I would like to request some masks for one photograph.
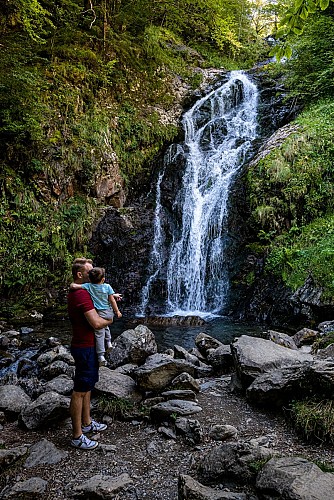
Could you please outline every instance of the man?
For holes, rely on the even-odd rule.
[[[95,309],[91,298],[87,290],[81,289],[70,290],[68,297],[68,310],[69,316],[72,326],[72,333],[71,352],[75,362],[75,366],[74,389],[71,397],[70,412],[72,421],[73,433],[72,446],[84,450],[94,449],[98,446],[98,442],[88,438],[85,434],[91,432],[98,432],[106,429],[107,425],[96,422],[90,418],[90,408],[91,392],[98,380],[98,372],[99,368],[95,346],[95,339],[94,330],[104,328],[113,322],[110,320],[105,320],[98,315]],[[89,282],[88,272],[93,268],[91,259],[79,258],[73,262],[72,268],[72,272],[74,283],[80,284]]]

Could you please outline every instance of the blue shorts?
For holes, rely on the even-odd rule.
[[[99,379],[99,369],[98,360],[95,347],[79,348],[71,347],[71,353],[75,361],[74,391],[79,392],[86,392],[90,391],[94,388],[95,384]]]

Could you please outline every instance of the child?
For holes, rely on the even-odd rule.
[[[70,288],[75,289],[82,288],[87,290],[91,296],[95,308],[100,317],[107,319],[112,319],[115,313],[119,319],[123,316],[119,310],[115,298],[119,300],[123,297],[119,294],[116,294],[110,285],[105,283],[105,268],[94,267],[89,272],[90,283],[85,283],[81,284],[71,283]],[[106,341],[107,350],[111,348],[111,336],[109,327],[107,327],[95,331],[96,349],[100,366],[106,366],[106,360],[104,356],[105,352],[105,343]],[[110,307],[111,304],[112,310]]]

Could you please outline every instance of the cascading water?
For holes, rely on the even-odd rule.
[[[179,145],[175,154],[185,156],[185,167],[181,189],[176,195],[174,205],[182,215],[181,225],[175,227],[169,249],[164,248],[165,240],[162,224],[161,187],[164,171],[160,174],[157,186],[155,221],[155,233],[150,268],[151,275],[142,292],[142,302],[139,315],[144,315],[150,300],[150,288],[161,272],[166,275],[167,291],[166,314],[195,314],[199,315],[218,314],[223,310],[228,294],[229,287],[227,263],[224,258],[227,241],[226,227],[228,212],[228,201],[231,185],[236,174],[250,154],[252,142],[256,137],[257,121],[257,88],[242,71],[232,71],[228,81],[220,87],[199,100],[183,117],[185,139],[182,149]],[[165,157],[165,164],[170,160],[171,152]]]

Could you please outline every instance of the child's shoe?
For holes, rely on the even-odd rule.
[[[112,345],[111,342],[107,342],[106,345],[106,351],[108,352],[112,349]]]
[[[104,356],[105,355],[100,355],[99,354],[98,359],[99,366],[106,366],[107,364],[107,362]]]

